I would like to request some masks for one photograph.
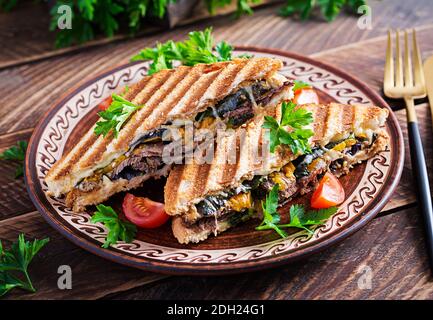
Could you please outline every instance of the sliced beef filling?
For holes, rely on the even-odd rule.
[[[233,127],[237,127],[248,121],[249,119],[253,118],[255,114],[254,109],[254,104],[260,105],[258,104],[266,105],[274,95],[282,91],[286,87],[291,85],[291,82],[286,82],[283,86],[276,88],[272,88],[266,81],[260,81],[253,83],[250,87],[242,88],[218,102],[215,106],[211,107],[197,115],[196,121],[200,121],[210,116],[215,117],[217,116],[228,121],[229,124]]]
[[[163,161],[162,156],[164,145],[163,143],[154,143],[150,144],[145,144],[136,149],[131,155],[117,165],[111,173],[109,177],[113,180],[122,178],[130,180],[134,177],[139,175],[150,174],[155,172],[161,169],[164,165]]]

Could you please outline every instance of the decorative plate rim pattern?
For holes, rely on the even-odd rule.
[[[108,250],[100,248],[106,231],[102,225],[91,224],[87,213],[75,214],[65,207],[62,200],[45,196],[46,185],[42,182],[46,171],[63,152],[63,148],[70,134],[81,119],[116,88],[122,85],[135,82],[146,73],[148,63],[140,62],[119,67],[83,84],[53,106],[42,119],[36,128],[31,138],[26,158],[26,175],[27,187],[33,201],[46,220],[69,239],[86,249],[111,260],[145,269],[173,273],[189,273],[240,272],[249,269],[257,269],[283,263],[320,249],[342,238],[355,231],[374,217],[384,204],[397,184],[402,170],[403,161],[402,134],[394,115],[390,113],[387,129],[391,137],[391,148],[369,160],[359,183],[356,188],[340,207],[339,211],[323,225],[316,228],[312,237],[304,232],[299,232],[286,238],[251,246],[223,249],[188,249],[167,247],[136,240],[131,243],[120,243]],[[389,108],[383,100],[359,81],[341,71],[312,59],[277,50],[246,47],[236,48],[239,53],[248,52],[256,55],[277,57],[285,61],[281,73],[310,83],[342,103],[373,104]]]

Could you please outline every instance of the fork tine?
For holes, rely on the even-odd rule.
[[[412,68],[409,45],[408,40],[408,35],[407,30],[405,30],[404,35],[404,47],[405,45],[404,54],[404,83],[405,87],[413,87]]]
[[[399,36],[400,38],[399,32],[400,31],[396,30],[396,68],[395,81],[396,87],[402,87],[403,85],[403,73],[402,58],[401,54]]]
[[[418,85],[424,86],[425,84],[424,75],[422,67],[422,62],[419,48],[417,42],[415,29],[413,29],[413,35],[412,33],[413,43],[413,53],[414,69],[414,73],[415,85],[420,86]]]
[[[391,30],[388,30],[388,40],[386,54],[385,70],[384,77],[384,86],[387,87],[393,87],[394,85],[394,64],[392,48],[392,39]]]

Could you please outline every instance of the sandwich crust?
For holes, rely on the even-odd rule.
[[[173,233],[180,243],[198,242],[204,240],[211,234],[221,232],[232,226],[225,221],[207,225],[197,225],[193,223],[199,218],[195,205],[208,196],[218,194],[225,190],[233,189],[239,186],[243,181],[251,179],[256,175],[268,175],[274,171],[278,171],[285,165],[297,158],[286,148],[278,147],[275,154],[269,154],[267,160],[258,164],[251,154],[252,147],[266,148],[261,138],[263,117],[260,117],[246,126],[246,138],[243,143],[237,140],[237,158],[234,164],[222,164],[218,162],[227,148],[233,144],[233,138],[229,137],[218,141],[216,148],[214,161],[210,164],[202,165],[193,163],[174,167],[169,175],[165,188],[165,209],[168,214],[173,215],[172,226]],[[359,152],[353,157],[351,165],[336,174],[339,175],[346,174],[351,166],[368,159],[386,148],[389,142],[389,137],[383,129],[389,111],[375,106],[349,105],[333,103],[326,105],[307,105],[301,106],[313,113],[313,122],[310,126],[315,135],[310,139],[311,146],[324,146],[331,142],[336,142],[348,138],[350,134],[355,133],[355,136],[364,136],[372,140],[375,135],[374,142],[370,148]]]
[[[118,157],[128,151],[130,145],[137,140],[147,132],[158,128],[164,123],[180,118],[187,120],[192,118],[212,104],[233,92],[244,82],[265,79],[272,76],[282,65],[280,60],[269,58],[252,58],[250,59],[236,59],[232,61],[209,64],[199,64],[192,67],[182,66],[172,70],[163,70],[153,75],[144,77],[141,81],[131,86],[130,90],[124,95],[126,99],[138,105],[145,105],[145,107],[138,110],[124,126],[115,140],[111,133],[105,137],[95,135],[93,126],[72,149],[52,166],[45,178],[48,188],[48,194],[58,196],[70,192],[79,181],[93,174],[95,170],[105,167]]]
[[[180,215],[189,211],[193,205],[199,202],[206,196],[216,194],[228,188],[234,188],[244,180],[259,174],[266,175],[280,168],[297,157],[285,148],[278,147],[275,154],[261,152],[263,161],[257,161],[256,152],[269,149],[264,140],[264,129],[262,129],[263,117],[258,117],[245,127],[243,143],[233,135],[220,140],[215,151],[215,157],[210,164],[202,165],[194,163],[174,167],[169,175],[165,188],[165,208],[167,213],[171,215]],[[334,142],[348,137],[350,133],[361,134],[370,137],[383,126],[388,115],[389,111],[375,106],[349,105],[333,103],[326,105],[317,105],[311,104],[302,106],[313,114],[313,122],[310,126],[315,135],[310,139],[310,144],[325,146],[330,142]],[[237,149],[236,163],[228,163],[224,160],[229,149],[235,145]]]

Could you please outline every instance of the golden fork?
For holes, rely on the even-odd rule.
[[[396,46],[395,69],[393,55],[391,31],[388,31],[388,40],[384,78],[384,92],[387,97],[395,99],[404,99],[406,104],[410,151],[412,167],[417,189],[417,194],[418,208],[422,211],[425,222],[427,244],[430,266],[433,271],[433,218],[432,203],[426,165],[422,143],[419,131],[414,102],[414,98],[422,98],[426,96],[426,90],[421,58],[419,48],[417,43],[415,30],[413,30],[412,37],[412,59],[410,53],[408,32],[404,31],[404,57],[402,58],[400,47],[400,35],[397,29],[395,38]]]

